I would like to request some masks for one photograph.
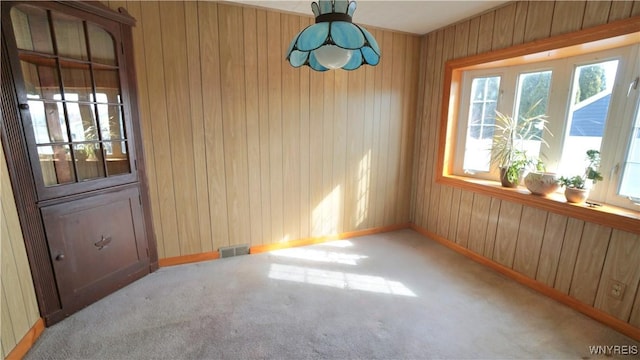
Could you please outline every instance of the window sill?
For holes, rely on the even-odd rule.
[[[555,193],[545,197],[531,194],[525,187],[521,186],[514,189],[502,187],[499,182],[471,178],[451,175],[437,177],[436,183],[452,186],[529,206],[536,207],[548,211],[594,223],[634,233],[640,234],[640,211],[634,211],[604,204],[596,207],[590,207],[585,204],[576,204],[568,203],[562,194]]]

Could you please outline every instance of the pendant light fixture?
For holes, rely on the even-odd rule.
[[[351,22],[356,8],[356,1],[340,0],[321,0],[310,5],[316,18],[315,23],[306,28],[296,35],[289,47],[286,58],[294,68],[306,65],[317,71],[325,71],[335,69],[354,70],[365,64],[374,66],[378,64],[380,59],[380,50],[375,38],[364,28]]]

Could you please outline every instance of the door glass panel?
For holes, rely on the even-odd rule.
[[[42,172],[43,179],[46,186],[50,186],[60,184],[70,183],[75,181],[74,173],[74,169],[71,163],[71,159],[68,145],[54,145],[52,146],[38,146],[38,154]]]
[[[120,103],[120,88],[119,75],[117,70],[94,70],[96,86],[96,92],[99,94],[106,94],[106,102],[113,103]],[[100,101],[99,97],[96,101]]]
[[[93,107],[91,104],[82,104],[67,102],[66,104],[70,130],[71,130],[72,141],[76,142],[92,140],[93,141],[98,140],[98,136],[95,117]]]
[[[26,61],[21,61],[22,71],[25,84],[25,89],[27,93],[27,97],[39,99],[53,99],[54,94],[60,94],[60,84],[54,59],[47,59],[39,65]]]
[[[56,142],[68,142],[67,129],[64,114],[61,109],[61,104],[47,103],[36,100],[29,100],[28,102],[32,125],[34,131],[35,139],[37,144],[44,144]]]
[[[127,144],[125,141],[117,142],[104,142],[104,150],[106,155],[108,176],[130,173],[129,161],[126,148]]]
[[[580,174],[584,172],[586,152],[590,150],[600,150],[609,108],[612,90],[614,86],[619,60],[613,60],[576,67],[573,81],[566,133],[560,166],[561,174],[566,176],[574,174]]]
[[[52,14],[54,29],[59,56],[82,60],[88,60],[84,29],[82,21],[74,17],[62,14],[54,11]]]
[[[103,162],[103,157],[99,142],[87,143],[74,145],[74,155],[76,158],[76,163],[78,171],[78,180],[81,181],[105,177]]]
[[[619,194],[625,196],[631,196],[636,198],[640,198],[640,116],[640,100],[637,106],[635,123],[632,131],[631,142],[630,142],[626,160],[624,164],[620,189]]]
[[[91,73],[88,65],[82,64],[75,64],[76,68],[63,67],[61,70],[62,74],[62,78],[65,94],[65,100],[80,101],[93,101],[93,93],[92,88]]]
[[[46,11],[32,6],[24,5],[19,5],[12,8],[10,13],[17,45],[18,49],[33,51],[49,54],[53,54],[53,48]]]
[[[116,65],[116,61],[114,41],[110,34],[103,29],[93,24],[89,23],[87,26],[88,30],[92,62],[110,65]]]
[[[102,139],[106,140],[115,139],[126,139],[126,134],[125,136],[121,107],[122,106],[98,104],[98,111],[101,127]]]

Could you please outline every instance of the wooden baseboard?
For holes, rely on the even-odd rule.
[[[480,255],[445,238],[431,232],[415,224],[411,224],[410,227],[417,232],[471,259],[496,271],[526,286],[570,307],[594,319],[635,340],[640,341],[640,329],[611,315],[593,307],[583,303],[545,284],[530,278],[490,259]]]
[[[409,228],[411,224],[407,223],[399,224],[382,227],[373,228],[342,233],[334,235],[307,238],[290,241],[279,243],[260,245],[250,247],[250,254],[254,254],[287,248],[311,245],[336,240],[345,239],[362,236],[387,232]]]
[[[158,263],[159,267],[163,267],[172,266],[191,263],[212,260],[218,259],[220,257],[219,252],[215,251],[216,252],[210,252],[188,255],[159,259]]]
[[[43,318],[39,318],[33,326],[29,330],[25,335],[18,343],[15,347],[7,356],[4,360],[21,360],[27,353],[35,343],[45,329],[45,323]]]

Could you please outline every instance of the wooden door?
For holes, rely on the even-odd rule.
[[[137,120],[130,26],[134,19],[113,12],[96,3],[17,2],[2,2],[2,38],[12,77],[12,96],[3,96],[3,117],[8,129],[3,129],[3,142],[7,142],[9,165],[17,174],[12,177],[23,228],[39,223],[44,230],[41,236],[24,233],[42,315],[51,324],[157,268],[157,257],[150,218],[139,127]],[[50,277],[55,278],[55,290],[50,288]],[[5,78],[7,64],[3,64],[3,82]],[[38,209],[37,213],[27,210],[34,207]],[[26,177],[30,179],[29,184],[23,184]]]

